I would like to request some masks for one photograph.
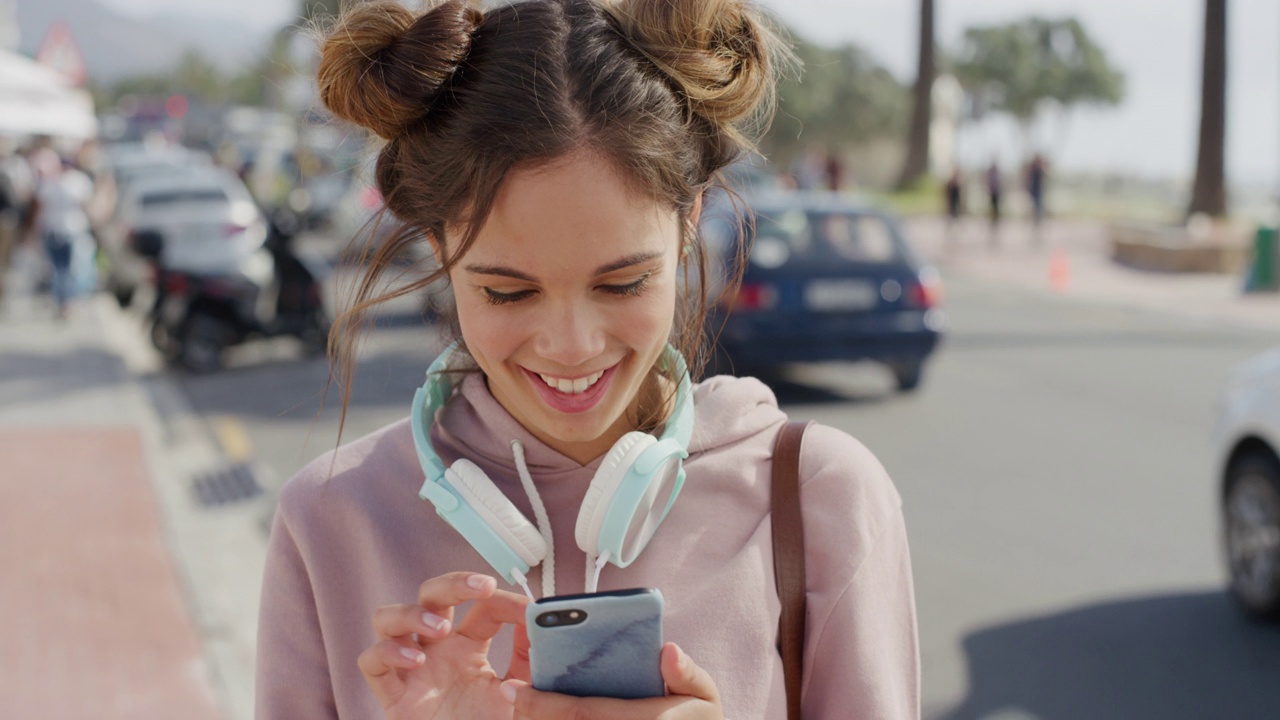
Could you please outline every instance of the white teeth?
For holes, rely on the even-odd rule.
[[[600,371],[589,376],[572,380],[561,378],[556,378],[549,376],[540,374],[541,379],[550,387],[566,394],[579,394],[584,392],[596,383],[603,376],[604,372]]]

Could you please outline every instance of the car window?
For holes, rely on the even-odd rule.
[[[140,198],[140,205],[145,208],[153,208],[182,203],[228,203],[229,199],[225,191],[220,188],[185,188],[159,191],[145,194]]]
[[[883,218],[872,215],[839,213],[820,216],[814,224],[821,241],[842,258],[858,262],[890,262],[900,258],[900,253],[891,228]]]

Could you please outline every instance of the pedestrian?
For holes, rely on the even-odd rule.
[[[455,0],[415,13],[394,2],[357,4],[346,11],[323,45],[318,74],[320,98],[336,116],[367,127],[385,139],[375,177],[388,209],[410,227],[397,239],[428,243],[441,268],[415,286],[448,278],[456,340],[437,359],[405,418],[335,450],[299,472],[281,490],[265,570],[258,649],[257,717],[608,718],[786,718],[770,531],[772,446],[786,418],[766,386],[754,379],[718,377],[692,384],[705,360],[706,252],[697,230],[703,199],[727,165],[753,146],[747,133],[770,103],[775,69],[786,51],[753,3],[736,0],[530,0],[480,9]],[[800,461],[808,603],[802,709],[805,718],[918,718],[919,668],[911,570],[899,495],[879,462],[856,439],[828,426],[807,431]],[[666,598],[660,666],[668,695],[646,700],[580,698],[532,689],[523,611],[530,598],[633,587],[657,587]],[[362,312],[398,293],[379,293],[378,278],[395,267],[375,259],[335,331],[337,375],[346,409]],[[631,468],[653,507],[613,516],[612,484]],[[633,465],[638,448],[658,448],[664,459]]]
[[[844,164],[839,154],[834,151],[830,151],[827,155],[824,172],[826,180],[827,188],[830,192],[838,192],[843,188],[844,170]]]
[[[1003,185],[998,159],[993,159],[986,173],[986,179],[990,208],[990,242],[993,248],[999,244],[999,230],[1001,215],[1001,200]]]
[[[34,191],[34,182],[30,168],[24,156],[16,152],[16,144],[13,138],[0,135],[0,306],[5,303],[7,295],[7,281],[14,251],[22,237]]]
[[[1042,242],[1042,225],[1045,213],[1045,188],[1047,169],[1045,158],[1041,153],[1035,153],[1028,166],[1026,178],[1027,184],[1027,190],[1032,204],[1034,236],[1037,243]]]
[[[963,178],[958,165],[952,171],[944,187],[947,218],[946,223],[946,241],[948,248],[955,245],[957,228],[962,208],[962,192]]]
[[[34,223],[51,267],[51,290],[59,319],[66,320],[75,300],[91,292],[96,279],[96,244],[90,232],[89,205],[93,196],[93,184],[88,176],[74,167],[69,161],[63,161],[53,149],[47,147],[36,151],[33,162],[38,180],[35,198]]]

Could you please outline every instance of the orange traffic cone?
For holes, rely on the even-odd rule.
[[[1067,253],[1059,247],[1051,251],[1049,262],[1049,283],[1051,290],[1057,293],[1064,293],[1068,291],[1071,279],[1070,259]]]

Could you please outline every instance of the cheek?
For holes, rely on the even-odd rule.
[[[486,302],[472,303],[460,301],[457,307],[458,323],[469,350],[481,363],[490,358],[499,361],[512,354],[526,338],[527,325],[518,321],[517,313],[502,312],[503,308],[490,305]]]

